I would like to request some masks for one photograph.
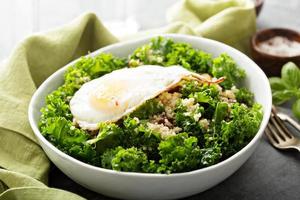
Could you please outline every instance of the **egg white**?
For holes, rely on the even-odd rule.
[[[114,122],[133,111],[146,101],[155,97],[164,91],[166,91],[175,85],[184,77],[193,74],[193,73],[179,66],[175,66],[165,67],[153,65],[146,65],[135,68],[125,68],[117,70],[84,84],[74,95],[70,102],[70,109],[75,121],[81,128],[89,130],[97,130],[99,122]]]

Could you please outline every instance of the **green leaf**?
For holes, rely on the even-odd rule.
[[[103,153],[106,149],[115,147],[120,145],[123,140],[124,134],[121,128],[117,125],[113,123],[100,123],[99,133],[98,134],[96,138],[88,140],[87,143],[91,145],[96,144],[96,151],[100,153]]]
[[[300,99],[296,100],[298,101],[295,101],[292,107],[293,114],[300,120]]]
[[[208,94],[203,91],[204,92],[197,92],[188,96],[191,98],[192,98],[192,97],[196,99],[198,103],[210,103],[208,102],[213,101],[212,97],[208,95]]]
[[[287,88],[299,88],[300,84],[300,69],[294,63],[290,62],[289,62],[283,66],[281,73],[282,79],[286,85]]]
[[[115,170],[119,171],[136,172],[142,172],[143,168],[143,164],[144,166],[148,161],[147,155],[141,150],[136,148],[137,147],[130,147],[132,148],[125,149],[121,149],[119,150],[111,161],[112,169]]]
[[[272,77],[270,78],[269,79],[269,80],[272,91],[285,90],[286,88],[286,87],[282,79],[278,77]]]
[[[187,133],[181,133],[174,136],[171,136],[164,141],[161,141],[158,147],[161,158],[159,162],[161,165],[158,170],[158,172],[168,172],[166,173],[175,172],[181,172],[190,171],[198,168],[200,164],[201,154],[201,150],[197,143],[199,142],[196,137],[191,136],[189,137]]]
[[[228,55],[224,53],[218,57],[213,60],[212,70],[212,74],[213,76],[218,78],[223,77],[225,77],[225,81],[219,84],[225,88],[225,89],[229,89],[234,85],[240,81],[245,78],[246,74],[245,71],[237,66],[236,62]]]
[[[293,91],[289,90],[283,90],[281,91],[277,91],[273,92],[272,96],[273,98],[273,103],[277,105],[281,104],[287,101],[292,98],[295,94]]]
[[[239,103],[243,103],[246,104],[246,105],[251,107],[254,103],[254,95],[251,91],[246,88],[241,88],[235,92],[236,99]]]
[[[136,117],[140,119],[146,119],[153,115],[160,113],[164,111],[164,107],[163,106],[158,100],[154,99],[149,99],[151,100],[148,100],[143,104],[136,109],[135,111],[130,114],[130,117]]]
[[[228,104],[224,102],[218,102],[217,104],[215,113],[214,118],[216,124],[220,124],[221,122],[225,117],[228,113]]]

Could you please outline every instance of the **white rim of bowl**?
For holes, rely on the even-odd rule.
[[[91,165],[77,159],[61,151],[43,136],[34,121],[33,111],[34,103],[36,99],[39,92],[45,89],[45,85],[51,81],[52,77],[55,77],[57,73],[63,71],[77,62],[81,58],[78,58],[63,67],[55,72],[46,79],[35,92],[32,97],[29,104],[28,115],[29,120],[31,127],[36,135],[47,147],[51,149],[57,154],[61,157],[66,159],[72,162],[95,171],[103,172],[108,173],[115,175],[133,176],[148,177],[177,177],[189,175],[193,175],[200,172],[204,172],[208,171],[213,170],[221,166],[229,163],[233,160],[242,155],[248,148],[256,143],[260,139],[267,124],[271,113],[272,97],[269,101],[269,106],[263,108],[264,112],[263,115],[263,119],[261,123],[258,131],[252,140],[245,146],[240,150],[228,158],[222,161],[210,166],[198,169],[192,171],[176,173],[166,174],[151,173],[133,172],[116,171],[111,169],[108,169]],[[235,54],[246,59],[248,63],[252,63],[252,64],[260,74],[263,78],[264,84],[269,86],[267,92],[271,98],[271,90],[269,84],[268,79],[265,74],[249,57],[232,47],[223,43],[213,40],[205,38],[200,37],[181,34],[154,34],[152,35],[143,37],[133,40],[118,43],[106,46],[95,51],[87,55],[93,56],[97,55],[106,50],[112,48],[116,48],[120,46],[128,45],[145,41],[145,43],[155,37],[160,36],[167,38],[176,39],[180,39],[185,38],[193,40],[204,40],[202,41],[213,43],[217,46],[224,46],[228,48]]]

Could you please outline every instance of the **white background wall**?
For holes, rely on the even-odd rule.
[[[168,7],[174,4],[178,0],[1,0],[0,5],[0,60],[6,58],[17,43],[25,37],[34,32],[42,31],[50,29],[54,27],[62,25],[70,21],[85,11],[94,11],[104,22],[109,23],[115,34],[121,34],[116,27],[120,27],[120,24],[110,22],[123,21],[129,18],[127,25],[132,27],[129,31],[135,31],[138,29],[146,29],[161,26],[165,24],[165,12]],[[267,0],[258,21],[259,27],[287,27],[300,29],[300,0]]]

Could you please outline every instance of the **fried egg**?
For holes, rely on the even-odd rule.
[[[164,91],[167,91],[175,87],[183,78],[191,76],[201,78],[199,74],[193,73],[182,67],[176,66],[165,67],[153,65],[145,65],[135,68],[124,68],[110,73],[86,83],[75,93],[70,102],[70,109],[75,123],[79,125],[82,129],[91,130],[97,130],[99,122],[114,122],[129,114],[146,101],[150,99],[154,98]]]

